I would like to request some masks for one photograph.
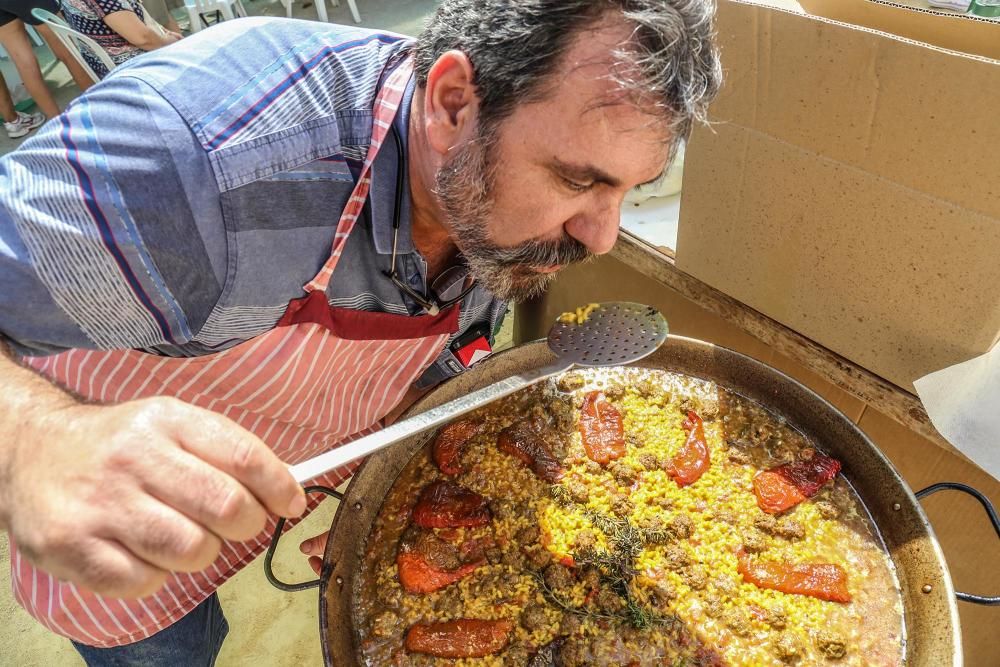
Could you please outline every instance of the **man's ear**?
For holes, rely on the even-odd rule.
[[[452,50],[441,55],[431,68],[428,74],[424,98],[424,113],[428,143],[433,150],[444,157],[451,149],[472,137],[478,119],[479,99],[475,90],[473,65],[462,51]]]

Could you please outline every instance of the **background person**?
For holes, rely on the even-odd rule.
[[[49,118],[56,116],[60,110],[51,92],[46,85],[25,24],[33,26],[59,60],[65,64],[78,88],[84,92],[92,83],[91,78],[49,28],[31,15],[31,10],[37,7],[55,13],[60,10],[55,0],[0,0],[0,42],[13,62],[27,90],[42,113]]]
[[[0,115],[3,119],[5,129],[9,138],[15,139],[24,136],[45,122],[45,116],[40,111],[32,114],[26,114],[16,110],[10,91],[2,74],[0,74]]]
[[[60,0],[66,21],[75,30],[93,39],[110,57],[115,64],[119,65],[145,52],[165,46],[181,39],[181,35],[175,32],[161,33],[144,23],[144,8],[138,0]],[[82,54],[100,79],[107,75],[107,69],[96,57],[82,49]]]

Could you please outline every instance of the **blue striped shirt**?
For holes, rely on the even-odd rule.
[[[89,90],[17,150],[0,159],[0,334],[22,355],[52,354],[69,348],[138,349],[166,356],[198,356],[220,351],[270,330],[328,257],[339,215],[353,188],[370,142],[373,103],[382,75],[406,54],[411,42],[399,35],[305,21],[254,18],[228,21],[171,46],[135,58]],[[414,315],[421,310],[383,275],[390,262],[398,154],[389,140],[376,158],[366,212],[351,235],[327,293],[331,306]],[[405,195],[400,210],[398,270],[416,290],[425,291],[426,266],[410,239],[410,200]],[[507,306],[479,287],[463,302],[460,334],[474,326],[495,333]],[[462,369],[447,349],[420,382],[435,383]],[[396,121],[405,154],[412,80]]]

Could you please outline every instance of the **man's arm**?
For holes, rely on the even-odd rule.
[[[178,182],[177,160],[195,165],[206,158],[174,111],[145,84],[119,75],[97,87],[18,150],[0,160],[0,382],[0,522],[29,561],[60,578],[109,596],[137,596],[155,591],[169,571],[201,570],[217,556],[221,539],[246,540],[263,530],[267,511],[295,517],[306,507],[303,492],[277,457],[259,439],[226,418],[167,397],[109,405],[88,404],[17,363],[10,347],[21,353],[50,353],[74,347],[117,349],[183,342],[191,337],[190,309],[199,307],[196,299],[184,298],[183,283],[169,279],[186,269],[200,287],[212,280],[211,270],[198,274],[194,268],[205,251],[196,234],[180,232],[194,215]],[[171,238],[181,245],[156,255]],[[170,268],[170,256],[183,257],[184,265]]]

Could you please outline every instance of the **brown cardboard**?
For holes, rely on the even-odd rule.
[[[677,251],[678,267],[908,390],[919,376],[988,351],[1000,333],[1000,182],[1000,61],[986,57],[1000,50],[1000,23],[950,17],[858,0],[800,0],[802,6],[836,17],[838,21],[745,0],[720,0],[717,27],[728,81],[711,111],[715,126],[696,130],[688,147]],[[917,43],[918,36],[947,47]],[[770,0],[791,8],[789,0]],[[894,26],[902,36],[885,33]]]

